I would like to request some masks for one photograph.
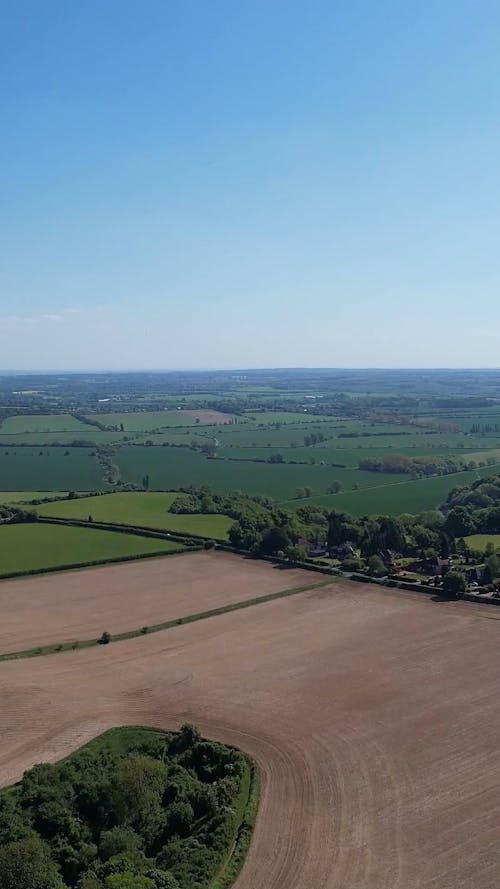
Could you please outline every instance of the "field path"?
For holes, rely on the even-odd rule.
[[[462,603],[435,603],[420,595],[345,583],[121,643],[28,661],[0,663],[0,780],[8,784],[36,761],[59,758],[111,725],[132,723],[174,728],[186,721],[195,722],[206,735],[239,745],[258,761],[262,782],[261,802],[252,847],[235,889],[498,889],[500,866],[498,827],[500,816],[500,706],[497,698],[500,669],[500,622],[494,609]]]

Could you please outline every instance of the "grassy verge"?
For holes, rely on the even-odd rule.
[[[170,629],[180,625],[191,623],[283,598],[289,597],[300,593],[330,585],[336,581],[334,577],[327,580],[276,592],[230,604],[202,612],[181,617],[153,625],[116,634],[110,638],[109,643],[122,641]],[[101,644],[98,639],[78,640],[71,642],[52,644],[15,652],[0,654],[0,661],[22,659],[43,656],[91,647]]]
[[[251,759],[247,757],[247,767],[245,776],[241,787],[236,814],[236,835],[235,840],[219,872],[211,882],[208,889],[228,889],[233,885],[243,866],[251,841],[258,809],[260,786],[258,770],[255,764]]]

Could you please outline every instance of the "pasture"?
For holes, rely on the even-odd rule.
[[[43,516],[67,518],[87,519],[90,514],[95,522],[121,523],[188,534],[194,534],[222,540],[227,539],[228,532],[234,520],[222,515],[181,515],[168,512],[169,507],[178,495],[174,493],[143,492],[119,492],[101,496],[53,502],[37,507],[38,513]]]
[[[496,615],[496,609],[464,603],[436,603],[420,595],[346,582],[125,642],[37,659],[2,663],[0,673],[1,783],[10,784],[36,762],[58,760],[113,725],[149,725],[172,730],[189,721],[198,725],[204,736],[240,747],[257,762],[261,778],[261,801],[251,847],[234,889],[326,887],[334,889],[495,889],[500,866],[499,827],[500,719],[497,678],[500,668],[499,621],[484,618]],[[121,578],[114,614],[121,621],[125,602],[133,606],[148,586],[139,578],[132,596]],[[256,592],[258,584],[245,580],[252,563],[241,560],[230,584],[234,591],[243,581]],[[71,576],[88,581],[87,616],[97,603],[92,597],[95,571],[85,571]],[[218,565],[202,579],[217,585],[220,569]],[[192,557],[179,560],[189,574]],[[287,576],[267,566],[268,575]],[[111,612],[107,629],[113,630]]]
[[[41,448],[21,447],[10,447],[0,450],[0,490],[5,491],[36,490],[40,491],[81,490],[86,491],[97,490],[105,487],[102,468],[96,461],[93,450],[86,448],[69,448],[45,447]]]
[[[19,505],[28,504],[32,500],[58,496],[64,496],[65,492],[49,491],[0,491],[0,504],[6,504]]]
[[[144,553],[168,552],[179,548],[179,545],[165,540],[90,528],[47,524],[7,524],[0,526],[0,574],[22,571],[33,571],[87,562],[134,556]],[[22,605],[18,601],[17,608]]]
[[[492,544],[496,550],[500,551],[500,534],[475,534],[464,537],[464,539],[468,547],[474,550],[484,551],[489,544]]]
[[[62,432],[70,432],[76,434],[72,437],[83,436],[84,431],[88,429],[87,425],[69,414],[56,414],[36,415],[23,414],[6,418],[0,425],[0,430],[2,434],[7,434],[20,435],[24,433],[48,433],[52,434]]]

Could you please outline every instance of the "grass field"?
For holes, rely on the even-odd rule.
[[[81,490],[86,491],[97,490],[105,487],[102,470],[89,448],[49,448],[10,447],[0,450],[0,491],[39,490]]]
[[[138,555],[144,553],[169,552],[178,549],[179,545],[163,540],[89,528],[69,527],[36,523],[34,524],[17,524],[0,526],[0,574],[18,571],[44,569],[86,562]]]
[[[168,509],[178,494],[172,493],[142,492],[126,492],[87,498],[54,502],[36,508],[40,515],[56,517],[86,519],[91,515],[94,521],[103,522],[122,523],[160,529],[189,534],[195,534],[223,540],[227,538],[228,531],[234,520],[223,515],[181,515],[169,513]]]
[[[123,423],[124,432],[135,431],[151,431],[178,426],[193,426],[207,424],[224,424],[229,423],[231,419],[230,415],[210,410],[167,410],[152,412],[114,413],[94,415],[92,418],[107,426],[111,426],[120,428]]]
[[[30,500],[39,499],[50,497],[63,496],[67,492],[55,491],[0,491],[0,504],[18,504],[20,505],[28,503]]]
[[[368,472],[363,472],[353,469],[334,469],[330,467],[286,464],[275,465],[271,464],[208,459],[191,450],[182,448],[162,448],[125,446],[116,452],[114,461],[120,468],[122,480],[126,482],[140,483],[145,474],[149,474],[151,489],[169,489],[191,484],[197,485],[208,484],[217,492],[226,493],[238,490],[251,494],[264,494],[279,500],[287,500],[295,497],[297,488],[307,486],[315,494],[324,493],[333,481],[339,480],[346,490],[352,488],[353,484],[368,486],[385,483],[386,477]],[[391,480],[406,479],[406,476],[392,476]]]
[[[0,448],[14,447],[19,444],[49,446],[53,444],[71,445],[74,441],[80,441],[98,444],[104,444],[121,441],[126,437],[127,433],[100,430],[90,425],[83,424],[78,430],[62,432],[23,432],[15,434],[3,434],[0,426]]]
[[[468,546],[472,549],[484,551],[486,547],[489,543],[492,543],[496,550],[500,550],[500,534],[476,534],[474,535],[470,535],[464,538],[464,539]]]
[[[0,429],[3,434],[40,433],[74,432],[76,434],[83,436],[84,431],[88,429],[88,425],[67,414],[56,415],[48,414],[46,415],[20,415],[7,418],[0,424]]]

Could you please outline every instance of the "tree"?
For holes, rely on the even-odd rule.
[[[475,529],[473,520],[468,510],[462,506],[458,506],[451,509],[445,521],[444,529],[446,533],[453,537],[463,537],[473,533]]]
[[[449,539],[445,533],[441,533],[439,537],[439,548],[440,556],[445,559],[450,558],[450,543]]]
[[[107,876],[104,883],[105,889],[155,889],[155,884],[153,880],[143,875],[135,875],[131,873],[126,873],[124,874],[115,874]]]
[[[145,491],[149,490],[150,481],[150,477],[148,473],[143,477],[142,481],[142,485]]]
[[[335,494],[339,493],[342,489],[342,485],[340,481],[336,480],[337,481],[332,482],[327,489],[327,493],[331,494]]]
[[[163,762],[144,756],[130,756],[119,764],[117,771],[114,794],[115,805],[120,824],[131,826],[143,837],[153,842],[162,820],[162,796],[165,789],[167,778],[167,769]]]
[[[289,547],[291,542],[287,534],[283,528],[277,526],[273,526],[262,536],[261,548],[262,552],[269,555],[273,555],[281,551],[285,552]]]
[[[167,871],[156,868],[153,868],[147,871],[146,876],[153,881],[156,889],[180,889],[179,883],[172,874]]]
[[[378,555],[374,554],[368,560],[367,564],[369,572],[372,576],[380,576],[386,573],[386,569],[383,561]]]
[[[102,833],[99,846],[99,855],[102,861],[106,861],[116,855],[127,852],[136,851],[140,849],[142,845],[142,840],[140,836],[130,828],[122,827],[115,827],[110,830]]]
[[[499,555],[493,554],[488,557],[486,561],[485,566],[483,573],[483,583],[491,583],[500,576],[500,560]]]
[[[328,519],[327,539],[327,543],[329,550],[341,544],[344,540],[342,519],[340,514],[333,511],[329,514]]]
[[[290,564],[294,565],[307,559],[308,555],[307,549],[303,546],[296,545],[288,547],[286,554]]]
[[[20,841],[7,844],[0,848],[0,883],[1,889],[64,889],[64,884],[55,864],[52,860],[48,846],[37,837],[31,837]]]
[[[449,570],[444,577],[442,589],[444,594],[451,598],[456,599],[461,598],[466,588],[465,578],[462,573],[454,570]]]

